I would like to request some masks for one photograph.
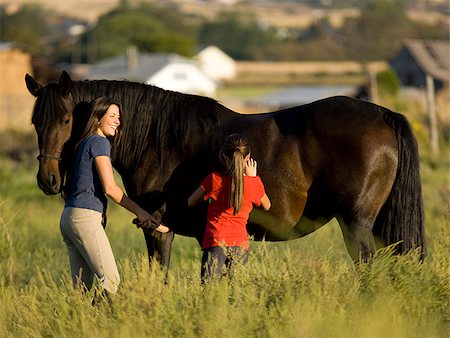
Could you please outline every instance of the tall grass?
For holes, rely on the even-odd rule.
[[[426,231],[429,255],[423,264],[418,264],[416,252],[400,257],[392,255],[389,248],[380,252],[370,265],[354,266],[348,255],[337,222],[332,222],[305,238],[283,243],[251,243],[248,269],[240,267],[228,278],[202,287],[199,280],[201,251],[194,239],[176,235],[173,245],[172,261],[167,282],[156,264],[149,265],[143,235],[131,223],[132,215],[110,203],[108,233],[118,264],[122,280],[121,288],[109,306],[106,302],[91,306],[92,292],[84,295],[72,289],[67,254],[58,226],[63,201],[59,196],[46,197],[38,190],[35,180],[37,162],[15,162],[0,153],[0,337],[209,337],[449,337],[450,304],[449,257],[450,237],[448,224],[449,198],[449,158],[435,159],[428,155],[422,143],[422,176],[426,217]]]

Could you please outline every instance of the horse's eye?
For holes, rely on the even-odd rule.
[[[70,121],[70,119],[67,119],[63,121],[64,126],[68,126]]]

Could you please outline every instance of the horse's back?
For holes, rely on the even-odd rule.
[[[396,149],[397,143],[394,132],[385,122],[385,114],[390,114],[389,110],[371,103],[343,96],[336,96],[317,101],[304,105],[287,109],[272,113],[271,117],[276,128],[277,137],[273,136],[273,131],[265,134],[266,143],[273,142],[281,143],[295,139],[301,159],[301,163],[305,172],[311,178],[317,175],[322,171],[341,165],[349,166],[350,161],[365,162],[370,154],[381,149],[389,150]],[[267,125],[264,130],[270,129]],[[271,145],[266,145],[269,149]]]
[[[348,165],[352,160],[355,165],[366,162],[373,153],[382,149],[388,150],[396,149],[397,143],[394,132],[385,122],[384,115],[391,112],[385,108],[366,102],[345,97],[334,97],[313,103],[308,109],[308,115],[304,122],[306,124],[302,138],[304,142],[303,153],[305,162],[310,163],[312,172],[320,169],[311,165],[321,166],[322,170],[329,166],[333,167],[343,165],[352,168]]]

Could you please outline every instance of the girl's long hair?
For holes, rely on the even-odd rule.
[[[81,142],[88,136],[95,134],[97,130],[100,121],[106,113],[111,105],[116,105],[119,109],[119,113],[122,114],[122,109],[120,104],[115,100],[109,97],[102,96],[92,100],[89,104],[90,114],[85,127],[78,140],[77,144],[76,142],[75,150]],[[116,135],[120,134],[121,125],[119,125],[116,131]]]
[[[237,214],[241,208],[244,194],[244,159],[250,152],[250,147],[248,141],[243,135],[237,134],[231,134],[226,139],[220,151],[220,159],[223,165],[225,166],[227,175],[230,177],[231,181],[229,195],[229,205],[234,208],[234,214]]]

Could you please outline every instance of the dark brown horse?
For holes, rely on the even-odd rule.
[[[71,143],[76,137],[77,124],[83,124],[86,103],[98,96],[110,96],[123,104],[122,132],[114,141],[112,148],[113,165],[120,174],[128,194],[177,233],[201,240],[205,225],[205,206],[187,208],[187,199],[207,174],[216,167],[218,150],[226,134],[238,132],[244,134],[251,142],[253,157],[257,159],[259,172],[273,204],[268,215],[255,209],[250,216],[249,231],[257,240],[288,240],[308,235],[334,218],[338,219],[349,254],[355,261],[368,260],[378,247],[398,243],[396,249],[399,254],[419,247],[424,258],[426,253],[423,224],[423,209],[417,144],[410,126],[404,116],[377,105],[347,97],[332,97],[308,104],[265,114],[242,115],[228,109],[214,100],[204,97],[168,91],[149,85],[123,81],[72,81],[68,74],[63,72],[58,83],[51,83],[43,87],[27,74],[26,83],[29,90],[36,98],[32,120],[37,132],[40,155],[37,179],[40,188],[47,194],[57,194],[60,190],[64,175],[64,160],[70,157],[73,150]],[[150,257],[156,257],[164,266],[168,266],[173,234],[160,236],[144,231]]]

